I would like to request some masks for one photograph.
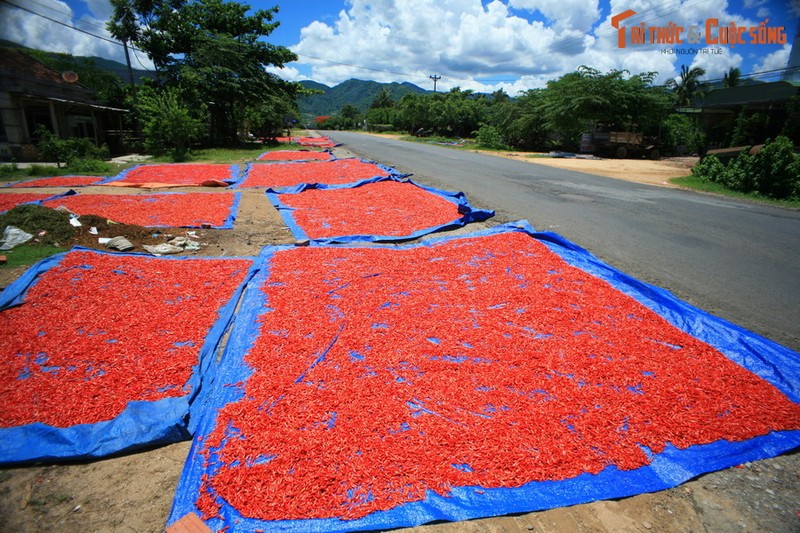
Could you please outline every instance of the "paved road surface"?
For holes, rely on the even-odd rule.
[[[464,191],[473,206],[496,210],[498,222],[526,219],[537,229],[553,231],[582,246],[606,262],[637,278],[669,290],[685,301],[800,352],[800,212],[675,189],[662,188],[426,144],[407,142],[349,132],[326,132],[332,138],[357,155],[391,166],[403,172],[413,173],[412,179],[440,188]]]

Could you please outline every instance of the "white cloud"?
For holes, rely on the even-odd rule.
[[[37,0],[36,5],[15,0],[17,4],[45,16],[38,16],[6,2],[0,3],[0,34],[6,39],[36,49],[73,54],[77,56],[96,56],[110,58],[124,62],[124,52],[121,46],[95,36],[95,34],[110,40],[110,36],[105,29],[105,20],[86,15],[79,20],[74,20],[74,13],[68,4],[55,0]],[[92,8],[103,12],[101,4],[106,4],[110,14],[110,5],[107,0],[94,0],[88,5]],[[68,26],[80,28],[82,32]]]
[[[627,69],[634,73],[650,70],[659,71],[664,80],[675,74],[674,57],[664,56],[658,50],[636,51],[617,48],[616,34],[608,20],[603,31],[586,32],[600,17],[598,0],[536,0],[493,0],[485,5],[479,0],[351,0],[335,21],[328,23],[316,21],[302,29],[299,43],[291,47],[312,70],[312,79],[332,86],[349,78],[366,78],[378,81],[410,81],[424,87],[432,87],[429,75],[442,75],[437,87],[445,91],[456,86],[483,92],[502,88],[511,94],[531,88],[542,87],[550,80],[572,71],[584,64],[602,70]],[[523,9],[555,18],[554,22],[531,16],[523,18]]]
[[[84,0],[87,5],[88,9],[92,14],[94,18],[103,21],[107,21],[111,16],[113,12],[113,9],[109,0]]]
[[[575,29],[585,33],[590,30],[592,26],[600,17],[600,8],[598,0],[509,0],[509,7],[527,10],[533,12],[539,12],[552,22],[556,31]]]
[[[689,68],[699,67],[705,70],[706,74],[702,79],[707,80],[721,79],[732,68],[740,68],[743,60],[742,56],[725,47],[706,49],[709,53],[703,53],[696,55]]]
[[[618,69],[634,73],[658,71],[657,84],[675,77],[682,64],[702,65],[712,77],[738,65],[746,75],[757,64],[780,68],[786,50],[766,49],[725,48],[722,54],[706,56],[663,51],[665,47],[650,44],[619,49],[616,30],[611,26],[611,17],[630,8],[638,14],[622,22],[625,28],[640,23],[661,27],[671,22],[682,26],[703,25],[706,19],[717,18],[721,24],[754,25],[762,20],[748,20],[731,10],[742,8],[742,3],[719,0],[344,0],[344,8],[335,16],[312,22],[302,29],[297,44],[289,47],[299,55],[299,62],[271,71],[288,80],[311,79],[331,86],[353,77],[383,82],[408,81],[432,89],[431,74],[442,76],[436,87],[444,91],[456,86],[486,93],[501,88],[511,94],[541,86],[585,64],[602,72]],[[106,57],[125,62],[122,47],[45,20],[0,1],[0,35],[35,48]],[[112,11],[109,0],[71,0],[85,3],[90,12],[77,21],[68,4],[59,0],[36,0],[35,10],[90,32],[108,37],[104,27]],[[776,5],[762,0],[744,0],[753,11]],[[790,0],[792,8],[800,12],[800,0]],[[151,65],[143,53],[138,54],[141,62]],[[766,57],[753,59],[753,52]],[[26,6],[25,0],[11,0]],[[135,55],[131,62],[138,67]]]
[[[780,49],[764,57],[762,61],[755,67],[754,72],[768,72],[786,68],[791,50],[792,46],[789,42]]]

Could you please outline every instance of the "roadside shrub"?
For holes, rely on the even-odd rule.
[[[700,140],[699,134],[697,128],[690,118],[682,114],[675,113],[666,117],[662,123],[661,128],[661,139],[663,146],[672,152],[681,155],[688,153],[693,153],[697,150]]]
[[[19,169],[16,163],[14,162],[8,164],[4,164],[0,165],[0,178],[9,177],[15,175]]]
[[[794,151],[793,143],[787,137],[779,137],[772,141],[768,141],[756,155],[749,155],[745,150],[726,165],[720,162],[718,158],[712,155],[704,158],[692,170],[692,174],[704,180],[718,183],[730,189],[746,193],[756,192],[777,199],[800,199],[800,157]]]
[[[719,179],[719,183],[733,190],[748,193],[756,191],[759,185],[760,175],[756,168],[756,159],[743,150],[736,158],[729,162]]]
[[[107,145],[97,147],[92,140],[85,138],[74,138],[62,139],[51,132],[45,127],[40,125],[35,131],[35,136],[39,138],[37,147],[42,160],[56,162],[58,168],[64,162],[69,168],[77,161],[85,159],[101,160],[109,157],[109,150]]]
[[[714,155],[710,155],[705,157],[696,165],[691,170],[693,175],[705,181],[708,181],[716,183],[721,183],[726,169],[724,164]]]
[[[793,144],[788,138],[780,136],[771,142],[767,142],[760,152],[754,156],[753,169],[760,177],[758,184],[758,189],[762,194],[776,198],[788,198],[793,194],[796,184],[800,177],[793,166],[798,157],[794,152]]]
[[[503,141],[502,137],[499,131],[496,127],[490,125],[484,124],[479,129],[476,136],[477,145],[482,148],[489,149],[504,149],[508,147]]]
[[[111,165],[105,161],[97,159],[90,159],[76,159],[69,162],[67,168],[71,171],[77,173],[109,173],[112,169]]]

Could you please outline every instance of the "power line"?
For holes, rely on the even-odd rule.
[[[302,57],[335,65],[411,78],[422,78],[425,74],[415,74],[353,64],[297,53],[297,57]],[[52,18],[17,4],[12,3],[8,0],[0,0],[2,2],[34,15],[68,28],[119,46],[124,46],[123,43]],[[701,0],[692,4],[688,2],[681,6],[681,0],[672,0],[666,4],[637,13],[637,15],[645,15],[652,12],[661,11],[660,15],[652,20],[661,19],[686,7],[704,3],[709,0]],[[584,40],[580,38],[574,38],[562,41],[556,46],[550,48],[550,52],[565,50]],[[787,71],[787,68],[767,71],[759,71],[741,75],[743,77],[755,78],[766,74]],[[143,69],[150,71],[142,62],[135,52],[147,53],[143,50],[130,46],[129,49],[133,51],[137,61]],[[479,83],[508,83],[514,81],[505,79],[481,79]],[[64,15],[70,14],[32,0],[30,2]],[[449,76],[449,78],[459,82],[477,82],[477,78],[462,78]],[[603,36],[612,32],[604,30],[594,32],[595,37]],[[722,77],[717,79],[707,80],[707,84],[723,80]],[[662,10],[677,6],[676,8],[666,12]],[[85,21],[86,23],[99,27],[98,25]]]
[[[12,3],[7,0],[0,0],[4,3],[22,10],[34,15],[63,26],[85,34],[108,42],[122,47],[122,43],[109,38],[92,33],[86,30],[82,29],[52,18],[22,6]]]
[[[68,17],[72,18],[72,13],[68,12],[62,11],[53,7],[46,5],[35,0],[27,0],[27,2],[35,4],[40,7],[54,12]],[[76,20],[87,25],[93,26],[98,29],[105,30],[105,26],[96,23],[85,19],[82,17]]]
[[[47,20],[68,28],[85,34],[105,41],[115,45],[124,47],[125,45],[120,42],[88,31],[66,23],[49,17],[31,10],[25,7],[9,2],[9,0],[0,0],[2,2]],[[133,51],[137,61],[144,70],[151,72],[149,68],[145,66],[139,58],[136,52],[147,53],[142,50],[132,46],[128,46],[129,50]],[[44,7],[61,14],[68,15],[68,14],[61,11],[39,3],[34,0],[28,0],[42,7]],[[98,27],[96,24],[92,24]]]

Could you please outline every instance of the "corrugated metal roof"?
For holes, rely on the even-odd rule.
[[[745,85],[729,88],[717,89],[710,92],[699,107],[705,108],[710,107],[738,106],[752,104],[785,101],[800,94],[800,82],[790,81],[779,81],[767,83],[750,85]]]
[[[50,68],[28,55],[18,50],[11,48],[3,48],[0,54],[0,69],[27,77],[66,87],[73,87],[77,85],[83,89],[87,88],[75,82],[68,82],[64,80],[61,73]]]

